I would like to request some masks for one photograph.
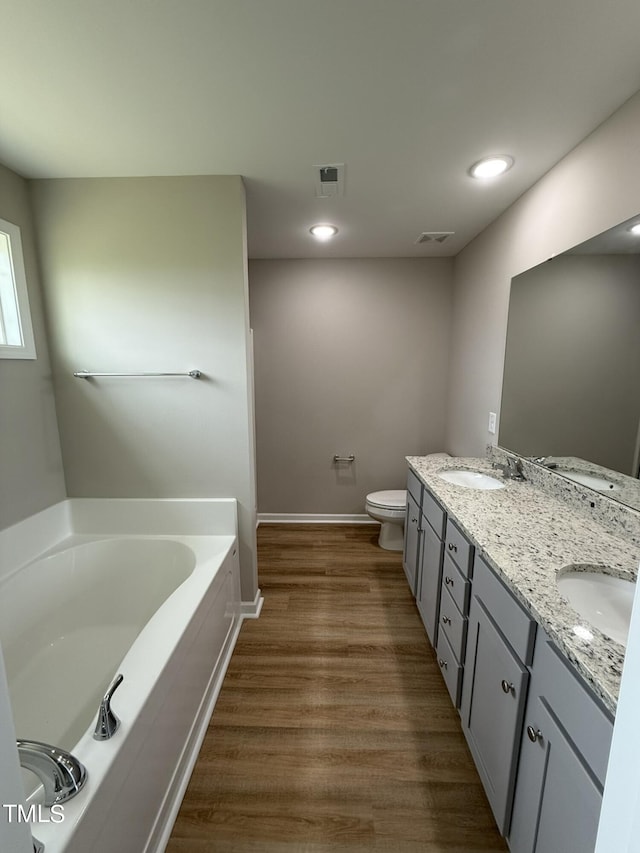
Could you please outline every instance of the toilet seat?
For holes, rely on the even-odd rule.
[[[387,490],[370,493],[366,498],[366,502],[372,506],[382,509],[396,510],[400,510],[404,513],[406,506],[406,490]]]

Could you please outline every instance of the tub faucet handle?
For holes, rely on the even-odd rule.
[[[94,731],[93,738],[97,740],[105,740],[111,738],[116,732],[120,725],[120,721],[111,709],[111,700],[116,689],[122,682],[124,678],[122,674],[118,674],[104,696],[100,704],[96,726]]]

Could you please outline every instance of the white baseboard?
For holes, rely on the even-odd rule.
[[[298,514],[260,513],[257,517],[258,524],[279,523],[288,523],[357,524],[380,524],[366,514],[306,514],[302,513]]]
[[[261,595],[260,589],[258,589],[254,601],[240,601],[240,615],[242,619],[247,618],[259,618],[264,601],[264,599]]]

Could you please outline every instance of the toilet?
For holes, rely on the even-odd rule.
[[[402,551],[404,543],[404,522],[406,509],[407,495],[406,490],[389,490],[373,492],[367,495],[365,505],[366,512],[374,519],[381,522],[381,526],[378,541],[380,547],[387,550]]]
[[[407,490],[389,490],[373,492],[367,495],[365,505],[366,512],[374,519],[380,522],[381,526],[378,541],[380,547],[387,550],[402,551],[404,546],[404,522],[406,510],[407,498]],[[448,453],[442,452],[430,454],[425,457],[429,459],[450,458]]]

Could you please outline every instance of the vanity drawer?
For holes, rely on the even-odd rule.
[[[409,470],[407,480],[407,489],[408,493],[414,500],[419,507],[421,507],[423,486],[420,480],[412,470]]]
[[[465,578],[446,552],[445,553],[443,567],[442,586],[446,588],[461,614],[465,615],[468,611],[470,587],[470,582]]]
[[[460,702],[460,698],[462,675],[462,667],[459,663],[443,631],[439,631],[437,645],[437,661],[454,706],[458,709]]]
[[[484,560],[476,555],[474,563],[473,596],[479,598],[494,623],[523,663],[528,666],[532,663],[535,636],[537,625]]]
[[[429,491],[425,488],[423,494],[422,510],[423,514],[439,538],[443,540],[446,518],[446,514],[444,510]]]
[[[461,662],[464,657],[463,653],[466,636],[467,621],[458,608],[448,591],[448,587],[443,584],[441,588],[440,601],[440,621],[439,630],[445,633],[450,646],[458,661]]]
[[[446,534],[445,538],[446,546],[446,552],[452,559],[466,577],[470,577],[474,548],[452,520],[448,518],[446,526]]]

